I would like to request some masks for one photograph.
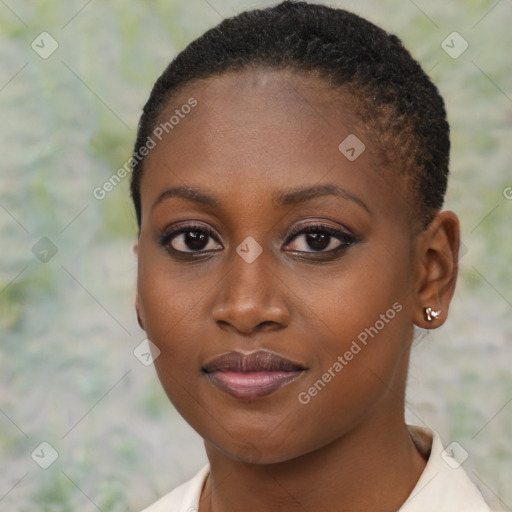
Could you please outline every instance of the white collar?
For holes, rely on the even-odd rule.
[[[406,425],[417,448],[428,460],[425,468],[409,497],[397,512],[491,512],[477,487],[470,479],[462,467],[444,450],[440,439],[437,433],[421,427],[412,425]],[[210,470],[209,464],[205,464],[194,477],[169,493],[141,512],[197,512],[201,493]]]
[[[436,432],[414,425],[407,425],[410,434],[419,451],[428,459],[427,464],[413,490],[398,512],[490,512],[479,490],[455,459],[443,448],[440,437]]]

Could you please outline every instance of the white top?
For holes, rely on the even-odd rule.
[[[477,487],[470,479],[462,467],[452,456],[459,452],[458,460],[462,460],[464,456],[463,448],[455,444],[448,451],[444,450],[440,439],[437,433],[418,426],[408,425],[408,429],[415,444],[421,453],[428,457],[428,461],[424,470],[412,492],[398,512],[491,512]],[[198,508],[200,495],[210,469],[208,463],[191,479],[164,496],[141,512],[197,512]]]

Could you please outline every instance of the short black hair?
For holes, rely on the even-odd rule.
[[[443,205],[447,186],[450,146],[449,130],[444,103],[437,88],[398,38],[359,16],[346,10],[300,1],[286,0],[272,7],[247,11],[223,21],[192,42],[172,60],[154,85],[139,122],[133,155],[140,155],[140,150],[146,143],[171,97],[192,81],[228,72],[257,67],[308,73],[315,72],[333,87],[347,93],[355,100],[357,116],[363,123],[379,151],[380,164],[391,165],[409,178],[414,219],[421,228],[426,227]],[[140,230],[141,222],[140,182],[143,171],[143,158],[132,159],[131,193]]]

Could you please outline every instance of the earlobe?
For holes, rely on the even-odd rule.
[[[438,213],[424,232],[419,236],[417,250],[418,267],[416,286],[416,311],[414,317],[414,323],[419,327],[427,329],[437,328],[443,324],[447,318],[449,306],[455,290],[458,270],[458,255],[460,243],[460,229],[458,217],[452,211],[443,211]]]

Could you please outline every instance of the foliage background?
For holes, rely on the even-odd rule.
[[[153,83],[177,51],[223,18],[253,7],[272,5],[269,1],[229,0],[88,0],[0,1],[0,167],[0,392],[0,506],[1,510],[90,511],[136,511],[189,478],[206,462],[201,440],[173,409],[160,387],[152,367],[142,366],[132,351],[145,336],[136,323],[133,308],[136,263],[130,251],[136,224],[128,194],[128,178],[100,201],[91,193],[123,165],[130,155],[138,119]],[[410,371],[407,417],[411,423],[428,425],[439,432],[446,444],[455,439],[470,453],[464,465],[496,510],[512,510],[512,415],[511,356],[512,320],[511,223],[512,203],[503,193],[512,183],[510,170],[512,121],[512,0],[437,0],[341,0],[330,4],[351,9],[399,36],[432,77],[446,100],[452,129],[452,177],[446,207],[456,211],[462,220],[463,250],[458,288],[448,324],[416,342]],[[46,471],[36,465],[29,454],[44,440],[59,452],[58,460]],[[454,30],[468,41],[469,49],[457,59],[450,58],[439,45]],[[45,30],[60,43],[56,52],[44,60],[31,49],[32,41]],[[59,250],[46,264],[35,257],[32,247],[46,236]]]

